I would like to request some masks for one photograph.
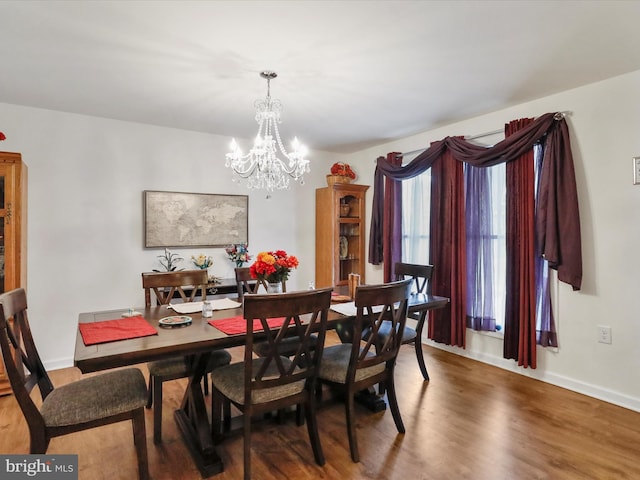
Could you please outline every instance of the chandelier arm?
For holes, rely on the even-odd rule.
[[[241,170],[235,167],[232,167],[233,172],[238,176],[244,178],[248,178],[252,176],[258,166],[256,163],[249,165],[249,168],[246,170]]]

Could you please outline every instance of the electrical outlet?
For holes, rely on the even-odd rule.
[[[611,328],[610,326],[597,326],[598,342],[601,343],[610,344],[612,343]]]

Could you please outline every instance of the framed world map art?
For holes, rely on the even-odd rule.
[[[143,191],[144,215],[144,248],[173,247],[221,247],[233,244],[248,243],[248,195],[230,195],[152,191]]]

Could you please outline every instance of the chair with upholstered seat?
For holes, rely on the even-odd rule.
[[[431,265],[409,264],[410,263],[397,262],[394,267],[396,280],[400,280],[411,277],[413,286],[412,293],[432,294],[432,283],[431,283],[434,267]],[[402,344],[413,344],[418,364],[424,379],[428,381],[429,377],[424,359],[422,347],[422,334],[427,316],[427,311],[408,313],[408,318],[417,321],[415,328],[406,325],[402,336]],[[379,332],[380,338],[384,338],[386,329],[384,328]]]
[[[145,306],[149,308],[152,304],[152,290],[155,295],[157,303],[161,305],[169,304],[177,291],[183,302],[191,302],[195,300],[199,291],[202,299],[206,300],[206,291],[208,280],[207,270],[186,270],[188,271],[142,273],[142,281],[145,292]],[[154,443],[162,443],[162,386],[164,382],[188,377],[192,370],[192,357],[174,357],[148,363],[149,377],[147,408],[153,407],[154,430]],[[211,352],[207,366],[203,386],[206,395],[208,391],[208,385],[207,374],[215,368],[229,364],[232,356],[225,350],[216,350]],[[191,292],[186,294],[184,287],[192,287]]]
[[[41,361],[32,336],[27,314],[27,301],[25,291],[20,288],[0,295],[0,347],[6,371],[15,397],[26,420],[29,429],[31,454],[46,454],[51,438],[114,423],[128,421],[132,422],[134,442],[137,454],[139,479],[149,479],[144,408],[146,400],[146,384],[142,372],[136,368],[121,369],[83,379],[55,388],[52,383]],[[31,396],[33,388],[38,386],[42,402],[39,408]]]
[[[323,465],[324,459],[316,422],[315,387],[317,373],[321,360],[331,297],[331,288],[279,294],[257,294],[244,296],[244,315],[247,327],[244,361],[218,368],[211,373],[212,383],[212,434],[218,441],[223,434],[221,426],[229,424],[229,408],[224,408],[226,418],[222,418],[223,408],[230,402],[243,413],[244,455],[244,479],[251,479],[251,422],[253,416],[288,407],[302,405],[305,413],[308,432],[316,464]],[[280,343],[292,332],[298,341],[298,350],[290,358],[280,355]],[[255,358],[251,351],[256,339],[263,341],[269,348],[264,356]],[[271,327],[267,319],[283,319],[281,325]],[[318,340],[315,348],[311,348],[311,335],[316,334]]]
[[[245,295],[251,295],[259,293],[261,289],[267,292],[267,282],[260,279],[253,279],[250,272],[250,268],[246,267],[239,267],[235,269],[238,296],[238,300],[242,303]],[[282,356],[289,357],[295,354],[299,346],[299,340],[295,337],[284,338],[279,344],[280,352]],[[268,354],[270,347],[266,342],[256,341],[253,345],[253,351],[257,356],[264,357]],[[303,422],[303,416],[301,410],[298,408],[297,422],[300,426]],[[284,411],[279,409],[278,415],[278,419],[281,423],[284,418]],[[310,341],[313,349],[317,340],[317,335],[312,335]],[[282,280],[282,292],[286,294],[286,281]]]
[[[406,323],[406,317],[411,286],[411,279],[379,285],[358,286],[355,295],[356,316],[350,336],[352,342],[325,347],[318,379],[323,383],[344,390],[347,429],[352,461],[359,462],[359,454],[357,442],[354,400],[356,393],[379,384],[384,384],[393,418],[399,433],[405,432],[397,400],[394,381],[394,374],[396,359],[401,343],[401,335]],[[389,327],[384,340],[379,338],[379,330],[387,322]],[[362,333],[365,329],[369,331],[368,340],[363,340]]]
[[[242,303],[245,296],[259,293],[261,287],[266,291],[267,287],[266,283],[259,279],[252,279],[249,267],[240,267],[235,269],[236,280],[238,293],[238,300]],[[298,343],[295,337],[285,339],[280,343],[281,355],[286,356],[291,356],[297,351]],[[268,346],[263,342],[256,342],[253,347],[255,353],[259,356],[263,356],[268,350]],[[282,291],[286,293],[286,282],[282,280]],[[314,335],[311,340],[313,343],[318,340]]]

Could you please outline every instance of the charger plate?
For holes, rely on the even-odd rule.
[[[158,322],[161,327],[168,328],[186,327],[192,324],[192,318],[188,316],[168,316],[170,317],[165,317],[159,320]]]

